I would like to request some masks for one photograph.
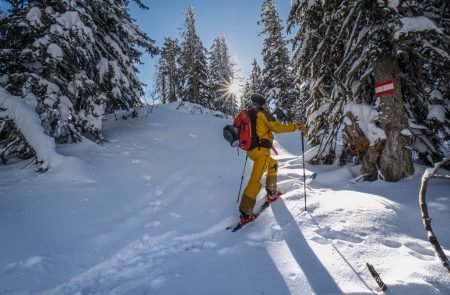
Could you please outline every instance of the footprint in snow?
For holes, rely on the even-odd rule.
[[[399,248],[403,245],[401,243],[396,241],[385,239],[385,240],[381,242],[386,246],[390,248]]]
[[[434,256],[434,251],[427,249],[417,243],[411,242],[407,242],[409,243],[405,243],[404,245],[416,253],[427,256]]]
[[[360,243],[364,240],[362,239],[343,232],[330,230],[331,229],[327,228],[325,229],[321,229],[314,231],[318,234],[326,239],[333,240],[341,240],[352,243]]]
[[[326,245],[331,243],[332,242],[323,237],[314,237],[310,239],[317,243],[322,245]]]

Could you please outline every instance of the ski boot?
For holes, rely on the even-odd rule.
[[[267,192],[266,198],[267,202],[271,203],[277,200],[282,194],[280,191],[275,191],[275,192],[268,190],[266,190]]]
[[[249,215],[241,212],[240,220],[240,224],[243,225],[248,224],[246,223],[252,222],[255,218],[256,220],[257,215],[254,213],[253,213]]]

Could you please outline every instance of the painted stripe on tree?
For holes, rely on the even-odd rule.
[[[389,81],[382,82],[375,85],[375,92],[377,96],[381,96],[383,95],[390,94],[394,93],[394,84],[393,80],[389,80]]]

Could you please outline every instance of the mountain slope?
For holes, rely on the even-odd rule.
[[[330,294],[379,292],[365,265],[366,261],[374,265],[393,294],[445,294],[450,288],[448,277],[427,241],[421,222],[417,199],[422,167],[417,167],[416,175],[398,183],[377,182],[352,184],[350,180],[356,176],[355,169],[344,167],[306,167],[319,172],[319,176],[307,190],[307,212],[304,207],[299,133],[278,135],[279,188],[286,193],[254,223],[233,234],[224,228],[237,221],[238,213],[236,201],[245,155],[229,147],[222,137],[222,128],[228,121],[194,105],[177,103],[158,107],[147,117],[105,122],[108,143],[98,146],[85,140],[83,144],[60,146],[57,151],[66,157],[62,165],[43,174],[37,174],[20,163],[0,167],[0,233],[3,238],[0,255],[0,293],[13,294],[185,294]],[[430,203],[433,224],[445,249],[450,249],[450,231],[448,224],[450,209],[450,184],[437,180],[430,187]],[[245,181],[252,170],[248,164]]]

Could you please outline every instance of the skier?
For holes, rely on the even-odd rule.
[[[277,171],[278,165],[277,161],[270,156],[270,150],[273,144],[273,136],[272,132],[279,133],[292,132],[299,130],[304,133],[306,132],[306,126],[298,124],[284,124],[280,123],[269,113],[266,98],[260,94],[251,94],[251,101],[253,106],[258,111],[256,117],[256,134],[259,138],[259,142],[258,146],[246,152],[248,156],[254,163],[250,178],[246,187],[243,193],[239,209],[241,214],[240,219],[240,224],[243,225],[254,220],[257,216],[253,211],[256,202],[256,198],[261,186],[261,178],[267,170],[266,184],[267,200],[269,203],[274,201],[282,194],[277,189]]]

